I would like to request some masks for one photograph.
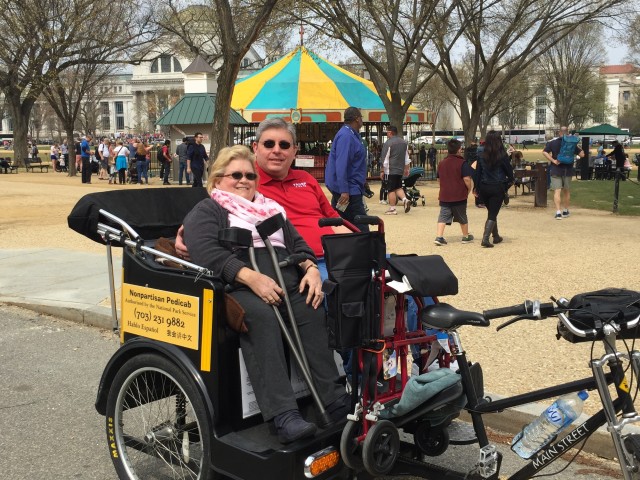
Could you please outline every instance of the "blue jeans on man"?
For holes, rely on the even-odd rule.
[[[183,175],[185,175],[187,185],[191,183],[190,175],[187,171],[187,165],[186,161],[180,161],[179,164],[179,185],[182,185],[183,181]]]

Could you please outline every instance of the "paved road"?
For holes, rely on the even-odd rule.
[[[110,480],[116,477],[106,450],[103,427],[104,419],[96,413],[93,406],[101,372],[110,356],[118,347],[118,340],[106,331],[0,304],[0,466],[1,478],[5,480],[54,479]],[[600,480],[621,477],[610,461],[594,464],[577,464],[553,478],[579,480]],[[463,468],[471,468],[475,462],[475,450],[471,447],[452,447],[442,457],[438,457],[438,463]],[[517,464],[512,460],[504,464],[503,473],[508,474],[516,469]],[[554,472],[563,465],[560,460],[549,472]]]
[[[6,480],[47,479],[114,479],[114,470],[105,449],[104,419],[98,415],[93,406],[102,369],[118,345],[110,334],[97,329],[12,307],[0,307],[0,424],[0,476]]]

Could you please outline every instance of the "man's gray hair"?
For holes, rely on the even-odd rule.
[[[270,118],[262,121],[259,125],[256,131],[256,142],[259,142],[262,135],[266,130],[273,129],[286,129],[290,134],[292,138],[294,146],[297,142],[295,126],[281,118]]]

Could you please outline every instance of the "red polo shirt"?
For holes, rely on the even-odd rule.
[[[305,171],[290,169],[286,178],[282,180],[273,179],[258,166],[255,166],[260,176],[258,191],[265,196],[274,200],[284,207],[288,218],[312,249],[317,257],[324,257],[320,236],[334,233],[331,227],[318,227],[318,219],[328,217],[339,217],[338,213],[332,208],[317,180]]]

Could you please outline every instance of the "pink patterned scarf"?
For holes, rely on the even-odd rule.
[[[224,191],[214,188],[211,193],[211,198],[229,212],[230,226],[248,229],[252,232],[254,247],[265,247],[264,243],[257,232],[255,227],[256,223],[263,221],[279,213],[281,213],[286,219],[286,214],[284,208],[273,200],[267,198],[258,192],[255,193],[254,201],[250,201],[236,194]],[[285,248],[283,231],[281,229],[269,237],[273,245]]]

